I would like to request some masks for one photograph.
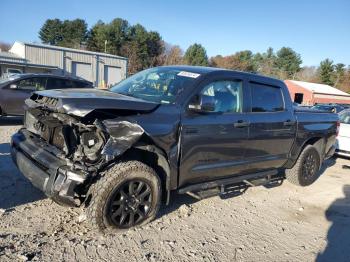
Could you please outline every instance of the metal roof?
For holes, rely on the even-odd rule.
[[[196,66],[184,65],[170,65],[168,66],[160,66],[160,67],[172,69],[178,70],[189,71],[195,73],[203,74],[213,72],[213,71],[226,70],[226,69],[211,67]]]
[[[77,53],[83,53],[92,55],[96,55],[108,57],[121,59],[125,60],[129,60],[127,58],[120,56],[110,54],[106,53],[89,51],[85,50],[69,48],[57,46],[47,45],[48,44],[31,43],[15,41],[18,43],[23,45],[35,47],[44,48],[55,50],[62,50]]]
[[[16,54],[9,52],[0,52],[0,59],[11,59],[25,61],[25,59],[21,57]]]
[[[323,84],[319,84],[315,83],[301,81],[291,80],[287,80],[314,93],[323,94],[333,95],[344,96],[349,96],[350,98],[350,94],[349,94],[331,86]]]

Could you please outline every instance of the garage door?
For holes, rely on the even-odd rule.
[[[83,78],[89,81],[92,81],[92,69],[91,64],[88,63],[72,62],[72,75],[75,76]]]
[[[104,68],[104,80],[108,87],[117,83],[121,81],[122,79],[122,72],[121,68],[117,67],[109,66],[105,65]]]

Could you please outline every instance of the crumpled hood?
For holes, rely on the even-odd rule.
[[[83,117],[95,110],[130,110],[139,112],[146,111],[152,111],[160,104],[111,92],[97,89],[61,89],[59,90],[49,90],[34,92],[32,96],[26,100],[26,104],[30,107],[36,107],[43,106],[57,112]]]

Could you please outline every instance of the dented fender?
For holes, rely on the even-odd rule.
[[[123,120],[119,121],[111,120],[106,120],[102,122],[106,132],[108,132],[110,136],[102,150],[102,154],[106,155],[107,159],[113,158],[122,154],[134,144],[135,144],[144,133],[144,129],[138,124]]]

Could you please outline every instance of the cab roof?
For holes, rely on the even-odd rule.
[[[270,82],[282,84],[284,85],[284,82],[278,79],[258,74],[240,71],[214,67],[195,66],[185,65],[173,65],[169,66],[161,66],[159,67],[185,71],[187,71],[203,75],[205,75],[216,72],[216,73],[223,72],[230,72],[244,76],[248,77],[252,80],[259,80],[265,82]]]

